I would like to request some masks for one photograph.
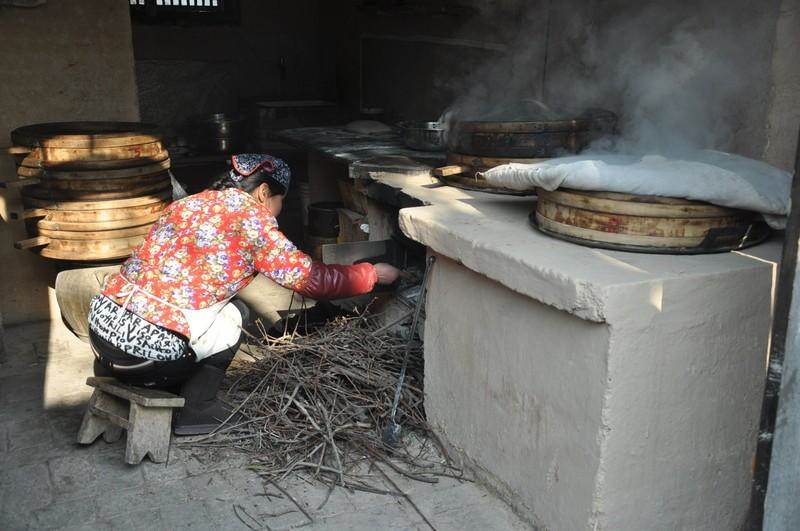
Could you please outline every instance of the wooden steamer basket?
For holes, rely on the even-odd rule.
[[[587,117],[567,120],[539,121],[465,121],[457,123],[449,132],[448,141],[448,148],[454,152],[485,157],[522,158],[546,158],[565,153],[576,153],[588,145],[592,137],[593,121]]]
[[[141,242],[151,226],[171,200],[170,159],[152,125],[133,123],[105,122],[76,122],[71,123],[39,124],[20,128],[12,132],[13,150],[18,159],[17,171],[23,204],[26,208],[22,216],[31,239],[16,242],[15,247],[35,251],[47,258],[76,262],[117,260],[127,257]]]
[[[616,116],[608,111],[594,110],[574,119],[538,121],[459,121],[448,132],[448,166],[435,169],[433,173],[447,184],[466,189],[512,195],[530,195],[534,192],[523,192],[490,185],[479,174],[497,166],[509,163],[535,163],[557,156],[578,153],[593,140],[607,134],[613,134],[616,126]]]
[[[38,199],[23,193],[23,204],[28,207],[23,214],[29,234],[35,237],[15,243],[16,248],[33,250],[47,258],[71,261],[101,261],[125,258],[141,243],[153,224],[171,200],[171,189],[160,193],[124,199],[93,201],[55,201]]]
[[[433,169],[433,174],[446,184],[464,189],[506,195],[533,195],[534,191],[518,191],[489,184],[479,173],[486,171],[497,166],[509,163],[520,163],[529,164],[540,162],[545,159],[528,158],[482,157],[449,152],[447,156],[448,166]]]
[[[563,189],[552,191],[537,189],[538,199],[536,209],[531,215],[531,222],[541,231],[558,238],[583,245],[615,250],[649,253],[682,254],[697,254],[721,252],[745,248],[762,242],[769,236],[770,230],[757,214],[713,205],[697,201],[662,197],[603,192],[592,192]]]

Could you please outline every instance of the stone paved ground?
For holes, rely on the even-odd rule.
[[[429,529],[421,516],[402,498],[335,490],[327,504],[318,511],[327,491],[297,479],[285,487],[314,519],[312,523],[284,497],[274,497],[275,487],[265,487],[257,475],[247,470],[243,455],[227,451],[213,459],[202,459],[173,444],[168,464],[157,465],[146,461],[138,467],[123,464],[124,440],[109,445],[100,440],[90,447],[78,447],[74,442],[81,416],[91,390],[83,384],[91,371],[91,355],[87,347],[57,324],[44,323],[5,329],[9,355],[0,368],[0,530],[35,529],[232,529],[288,529],[305,525],[306,529],[343,529],[364,530]],[[503,503],[475,484],[446,480],[434,485],[411,482],[393,474],[393,478],[438,530],[514,530],[527,528]]]

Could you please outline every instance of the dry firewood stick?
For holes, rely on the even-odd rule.
[[[396,483],[383,470],[379,467],[377,463],[374,463],[375,467],[381,474],[397,491],[402,493],[403,498],[407,500],[414,509],[422,518],[431,529],[432,531],[436,531],[436,529],[427,517],[419,508],[406,492],[402,491]]]
[[[250,515],[244,508],[237,504],[233,504],[233,508],[235,516],[245,525],[250,529],[255,530],[263,529],[266,526],[268,530],[270,528],[264,524],[263,524]],[[254,527],[249,523],[241,517],[238,511],[242,511],[250,520],[258,524],[258,527]]]
[[[295,397],[300,387],[300,386],[299,382],[295,387],[286,403],[286,405],[282,407],[280,413],[281,415],[285,414]]]
[[[342,468],[342,463],[340,458],[339,451],[336,445],[334,437],[330,427],[330,423],[328,414],[324,407],[318,404],[321,410],[324,419],[329,441],[331,445],[333,452],[335,461],[338,469],[341,470]],[[344,482],[342,474],[340,472],[339,477],[339,483],[343,484]]]
[[[394,471],[414,480],[433,484],[438,483],[438,479],[434,478],[428,478],[414,474],[404,470],[393,463],[384,455],[379,454],[369,447],[364,447],[365,452],[366,451],[389,466]]]
[[[299,401],[294,398],[287,395],[283,395],[287,398],[298,407],[298,408],[305,416],[314,428],[321,434],[323,433],[319,426],[310,415],[307,410]]]
[[[325,497],[321,504],[318,506],[316,510],[318,511],[322,510],[329,500],[332,493],[336,485],[336,482],[332,480]]]
[[[295,499],[295,498],[279,485],[273,481],[269,482],[274,486],[290,499],[298,508],[312,524],[314,520],[311,516]]]
[[[321,453],[316,467],[314,473],[314,477],[318,477],[320,472],[321,468],[327,449],[327,442],[325,441],[321,444],[323,444],[323,449]]]

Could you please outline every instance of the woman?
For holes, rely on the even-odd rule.
[[[388,264],[326,265],[313,262],[279,231],[276,220],[290,183],[290,170],[282,160],[258,153],[232,156],[232,169],[210,190],[173,202],[163,213],[142,244],[110,279],[101,294],[93,299],[89,317],[89,339],[96,357],[95,372],[100,375],[110,374],[123,382],[147,387],[166,388],[181,386],[180,394],[187,400],[173,425],[176,435],[207,434],[231,413],[216,397],[225,373],[241,341],[241,328],[249,313],[244,303],[230,300],[259,273],[300,294],[317,299],[334,299],[368,293],[376,283],[389,284],[396,280],[400,271]]]

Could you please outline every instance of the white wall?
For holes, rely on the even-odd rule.
[[[775,281],[778,241],[755,248],[774,262],[753,259],[750,268],[692,278],[688,275],[668,278],[655,285],[643,286],[640,298],[629,293],[610,310],[611,334],[608,380],[603,418],[604,432],[603,466],[598,478],[595,512],[601,529],[742,529],[748,509],[771,323],[771,296]],[[713,256],[698,256],[697,263],[712,264]]]
[[[589,322],[521,295],[440,255],[433,270],[426,307],[425,340],[425,408],[432,426],[476,468],[529,522],[550,530],[707,529],[740,529],[747,513],[769,331],[775,264],[758,258],[702,256],[679,260],[692,271],[679,270],[658,280],[609,289],[605,323]],[[758,249],[773,257],[779,246],[770,243]],[[735,262],[736,268],[715,268],[722,262]],[[555,252],[542,246],[540,253]]]
[[[440,255],[433,269],[427,300],[425,330],[425,379],[426,409],[430,423],[478,466],[486,470],[491,478],[499,478],[502,494],[525,515],[550,529],[584,530],[591,517],[595,478],[600,462],[599,436],[607,363],[608,327],[604,324],[588,322],[514,292]]]

